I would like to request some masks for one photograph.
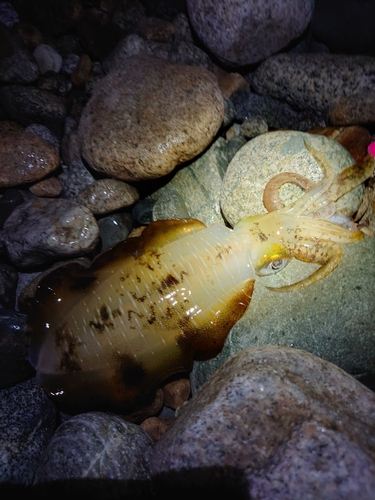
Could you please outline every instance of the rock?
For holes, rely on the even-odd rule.
[[[149,479],[149,463],[153,448],[152,440],[139,426],[125,421],[116,415],[98,412],[94,412],[74,416],[62,424],[54,434],[42,458],[36,477],[36,483],[72,479],[106,479],[126,481],[145,480]]]
[[[0,308],[0,328],[1,332],[0,351],[0,390],[7,388],[31,378],[35,375],[35,371],[28,361],[27,352],[27,347],[28,341],[27,332],[26,317],[13,309]],[[0,391],[0,399],[2,402],[2,396]]]
[[[51,177],[40,181],[30,187],[29,190],[33,195],[41,197],[59,197],[62,192],[62,187],[60,183],[56,177]]]
[[[346,127],[318,127],[309,131],[309,133],[314,134],[324,135],[324,136],[334,140],[340,144],[346,149],[347,149],[357,164],[362,162],[367,154],[368,147],[371,142],[371,134],[367,128],[360,126],[348,126]]]
[[[253,346],[276,345],[289,346],[305,350],[337,365],[349,373],[361,379],[374,377],[375,356],[373,351],[375,307],[373,299],[373,292],[375,280],[375,238],[366,236],[363,241],[349,245],[342,245],[343,256],[338,266],[330,275],[319,282],[301,290],[279,293],[268,290],[267,286],[278,287],[295,282],[310,274],[316,269],[316,265],[294,260],[282,271],[268,278],[257,278],[250,305],[244,315],[232,329],[221,353],[213,360],[195,364],[192,377],[192,392],[208,379],[213,372],[230,357],[243,349]]]
[[[54,48],[47,44],[40,44],[34,49],[33,55],[38,63],[39,69],[42,75],[49,72],[59,73],[62,67],[63,60],[61,56]]]
[[[105,217],[103,217],[98,220],[98,224],[100,233],[101,245],[101,250],[102,252],[108,249],[117,243],[127,238],[131,231],[133,227],[132,216],[128,213],[116,213]]]
[[[230,100],[233,104],[236,112],[236,120],[241,122],[250,118],[260,116],[264,119],[270,128],[285,128],[297,130],[307,130],[313,126],[317,126],[321,124],[320,120],[303,112],[298,112],[286,103],[270,97],[258,95],[252,92],[240,88],[231,95]]]
[[[229,99],[232,94],[237,90],[242,89],[250,91],[249,84],[241,74],[237,73],[229,73],[219,67],[215,65],[214,68],[214,72],[221,90],[224,98]]]
[[[224,110],[223,99],[214,76],[202,68],[170,65],[161,60],[141,56],[128,58],[123,69],[110,72],[95,88],[94,93],[84,109],[79,126],[79,133],[82,143],[82,154],[91,167],[121,180],[137,180],[157,178],[170,172],[178,165],[195,157],[207,147],[217,132],[222,122]]]
[[[52,133],[50,129],[49,129],[45,126],[40,124],[34,123],[35,124],[28,125],[24,130],[27,132],[29,132],[39,136],[52,145],[55,149],[57,153],[59,153],[60,147],[60,143],[55,134]]]
[[[370,124],[375,123],[375,102],[373,93],[368,91],[363,91],[363,92],[343,97],[338,100],[329,111],[328,120],[331,124],[336,125]]]
[[[99,230],[95,218],[88,209],[72,201],[63,199],[34,198],[17,207],[6,220],[1,237],[10,259],[13,264],[22,268],[44,264],[50,261],[81,255],[90,252],[96,245],[99,238]]]
[[[172,423],[172,419],[163,419],[156,417],[149,417],[140,424],[140,426],[151,438],[154,443],[158,442],[163,435],[168,431]]]
[[[190,378],[181,378],[171,381],[164,385],[163,389],[164,395],[164,405],[175,410],[187,401],[189,397],[190,393]]]
[[[335,141],[322,136],[293,131],[276,131],[261,135],[251,140],[238,151],[230,163],[224,178],[220,203],[224,215],[232,226],[242,218],[267,212],[263,204],[263,191],[268,181],[277,174],[281,172],[296,172],[316,182],[322,178],[322,171],[312,156],[307,151],[302,140],[305,140],[313,147],[326,156],[336,174],[355,162],[347,150]],[[336,202],[337,209],[346,215],[352,216],[360,205],[364,190],[362,185],[346,194]],[[279,189],[280,198],[287,206],[301,195],[302,190],[294,185],[286,184]]]
[[[311,19],[314,5],[313,1],[292,0],[282,3],[271,0],[264,1],[260,3],[254,0],[238,0],[229,4],[223,0],[218,1],[196,0],[187,0],[187,7],[190,21],[197,34],[208,49],[224,63],[234,66],[241,66],[258,62],[277,52],[303,33]]]
[[[13,36],[8,28],[4,24],[0,23],[0,36],[2,47],[2,53],[0,63],[0,82],[7,84],[29,84],[35,82],[39,76],[39,70],[35,60],[31,53],[24,45],[21,40]]]
[[[139,25],[140,35],[147,40],[151,40],[165,42],[171,42],[174,37],[175,29],[173,24],[165,20],[154,17],[143,17],[140,21]]]
[[[58,177],[58,179],[61,184],[63,188],[63,197],[71,200],[76,201],[78,198],[80,192],[90,185],[95,182],[95,179],[80,159],[78,160],[73,160],[69,166],[63,165],[63,172]]]
[[[240,132],[246,139],[251,139],[257,136],[268,132],[268,126],[265,120],[260,116],[252,116],[244,121],[241,125]]]
[[[9,309],[15,307],[16,297],[16,293],[18,278],[18,273],[13,267],[8,264],[4,263],[0,263],[0,309],[5,308]]]
[[[144,225],[148,225],[153,219],[153,209],[155,205],[155,200],[147,198],[148,199],[142,199],[137,202],[132,208],[131,213],[134,220],[134,225],[137,226]]]
[[[6,483],[22,485],[29,485],[33,483],[36,469],[42,454],[53,434],[56,424],[56,408],[33,378],[10,388],[1,390],[0,394],[2,415],[0,421],[0,471],[1,483]]]
[[[207,225],[210,225],[218,222],[223,223],[219,202],[223,176],[228,164],[227,157],[226,141],[220,136],[204,154],[190,164],[178,171],[165,187],[161,188],[153,193],[152,197],[156,202],[153,213],[154,220],[161,219],[180,218],[186,209],[188,217],[197,218]],[[170,203],[159,203],[159,198],[163,201],[168,197],[172,199]]]
[[[114,211],[131,206],[139,199],[139,194],[136,188],[129,184],[115,179],[101,179],[97,180],[80,191],[77,197],[77,202],[86,207],[94,214],[107,214]]]
[[[328,46],[331,51],[336,53],[355,54],[363,54],[370,53],[375,56],[375,36],[372,28],[375,21],[375,4],[372,2],[364,2],[361,0],[347,0],[344,4],[338,0],[331,0],[327,2],[324,0],[316,0],[312,22],[312,35],[318,40]]]
[[[175,30],[174,41],[184,41],[188,42],[193,43],[193,37],[188,17],[182,12],[179,12],[176,16],[172,21],[173,27],[174,25]]]
[[[47,91],[20,85],[3,86],[0,90],[0,103],[9,114],[12,119],[26,126],[32,123],[39,123],[44,125],[52,131],[58,137],[60,137],[63,129],[63,123],[67,112],[64,104],[61,98],[52,94]]]
[[[59,165],[59,154],[52,146],[39,136],[29,132],[10,132],[8,133],[0,133],[0,187],[8,187],[21,185],[27,183],[38,181],[56,169]]]
[[[326,498],[352,499],[353,495],[365,500],[372,498],[375,487],[374,419],[375,397],[373,393],[336,366],[306,352],[285,347],[265,346],[243,350],[222,366],[181,410],[173,426],[156,445],[151,465],[151,472],[161,491],[167,487],[177,487],[186,493],[215,491],[228,492],[241,498],[258,498],[275,500],[308,498],[312,500]]]
[[[16,24],[20,21],[19,20],[18,14],[13,5],[12,5],[8,2],[4,1],[0,3],[0,23],[2,23],[8,27],[10,29]]]
[[[73,70],[71,74],[71,79],[73,83],[76,87],[83,87],[89,79],[90,73],[92,69],[92,63],[90,58],[87,54],[83,54],[79,59],[77,64]]]
[[[257,93],[285,101],[297,109],[304,110],[325,117],[329,111],[341,98],[364,92],[375,92],[375,58],[358,55],[342,55],[322,53],[283,53],[271,57],[262,63],[255,71],[253,75],[252,85]]]
[[[8,189],[4,191],[4,194],[0,198],[0,228],[3,228],[4,224],[6,220],[16,207],[22,204],[25,200],[24,192],[17,189]]]

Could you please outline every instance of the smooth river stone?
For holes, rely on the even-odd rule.
[[[0,187],[10,187],[38,181],[58,168],[59,164],[59,155],[56,149],[48,142],[41,137],[33,133],[20,131],[21,132],[4,132],[0,133]]]
[[[337,142],[322,135],[311,134],[295,131],[277,131],[260,135],[246,143],[236,154],[230,163],[223,180],[222,192],[220,201],[223,214],[231,225],[246,217],[259,214],[268,213],[263,204],[263,194],[265,186],[270,179],[281,172],[294,172],[308,178],[314,182],[321,180],[323,176],[322,170],[315,160],[305,147],[304,141],[325,156],[336,174],[355,163],[349,152]],[[349,216],[353,215],[360,205],[364,191],[363,186],[359,186],[343,196],[336,203],[337,210]],[[285,184],[279,189],[280,199],[287,206],[301,196],[303,192],[299,187],[291,184]]]
[[[96,170],[119,179],[131,181],[161,177],[173,170],[176,166],[193,158],[203,151],[210,143],[221,125],[224,113],[224,102],[215,76],[205,68],[170,64],[160,59],[144,56],[134,56],[124,60],[123,65],[109,72],[95,87],[93,95],[85,107],[80,120],[79,129],[83,156],[90,166]]]

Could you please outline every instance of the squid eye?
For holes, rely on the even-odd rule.
[[[290,259],[284,258],[283,259],[279,259],[268,262],[265,266],[261,268],[258,272],[259,275],[268,275],[273,274],[279,271],[285,267],[290,261]]]

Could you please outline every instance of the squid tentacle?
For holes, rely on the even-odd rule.
[[[342,256],[342,248],[337,244],[332,242],[330,243],[325,243],[323,248],[312,255],[307,255],[306,249],[310,246],[306,241],[305,245],[298,246],[295,251],[294,256],[299,260],[308,262],[321,264],[321,266],[309,276],[299,281],[292,284],[279,287],[271,287],[267,286],[268,289],[275,292],[283,292],[287,291],[298,290],[315,283],[321,280],[330,274],[338,265]],[[312,249],[317,249],[318,244],[312,245]]]

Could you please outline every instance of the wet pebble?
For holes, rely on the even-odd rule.
[[[119,179],[127,181],[157,178],[167,174],[180,164],[196,156],[208,146],[222,123],[224,111],[223,99],[213,75],[202,68],[187,66],[175,66],[150,57],[135,56],[126,60],[125,68],[110,72],[95,88],[94,93],[85,108],[80,121],[79,128],[83,156],[90,166],[96,170]]]
[[[0,391],[1,410],[0,429],[0,472],[1,482],[22,485],[29,485],[33,483],[37,467],[43,452],[51,438],[56,426],[56,409],[53,403],[47,397],[34,378]]]
[[[127,422],[118,416],[109,413],[93,412],[74,416],[62,424],[56,431],[43,455],[36,476],[36,483],[59,480],[76,479],[106,479],[126,481],[133,480],[149,480],[149,464],[153,448],[152,440],[138,425]]]
[[[62,187],[60,181],[55,177],[51,177],[40,181],[31,186],[29,189],[32,194],[36,196],[43,197],[59,197],[62,192]]]
[[[178,487],[188,492],[210,489],[244,495],[240,498],[291,499],[309,498],[319,500],[323,498],[352,499],[354,494],[361,499],[370,500],[375,489],[374,417],[375,395],[338,367],[304,351],[283,347],[265,346],[243,350],[224,364],[181,410],[173,426],[156,445],[151,464],[151,471],[160,489]]]
[[[23,268],[47,263],[52,260],[56,260],[80,255],[90,252],[96,245],[99,238],[99,231],[97,223],[91,212],[86,208],[70,200],[60,199],[36,198],[36,197],[17,207],[7,219],[1,236],[9,257],[12,263]]]
[[[77,197],[77,202],[88,208],[94,215],[107,214],[114,211],[129,207],[135,203],[139,199],[139,195],[137,189],[131,185],[116,179],[98,179],[80,191]]]
[[[39,136],[31,132],[24,131],[18,132],[0,133],[0,187],[10,187],[38,181],[55,170],[59,165],[59,155],[55,148]]]
[[[240,132],[246,139],[251,139],[255,137],[264,133],[268,132],[268,126],[265,120],[260,116],[252,116],[244,121],[241,125]]]

